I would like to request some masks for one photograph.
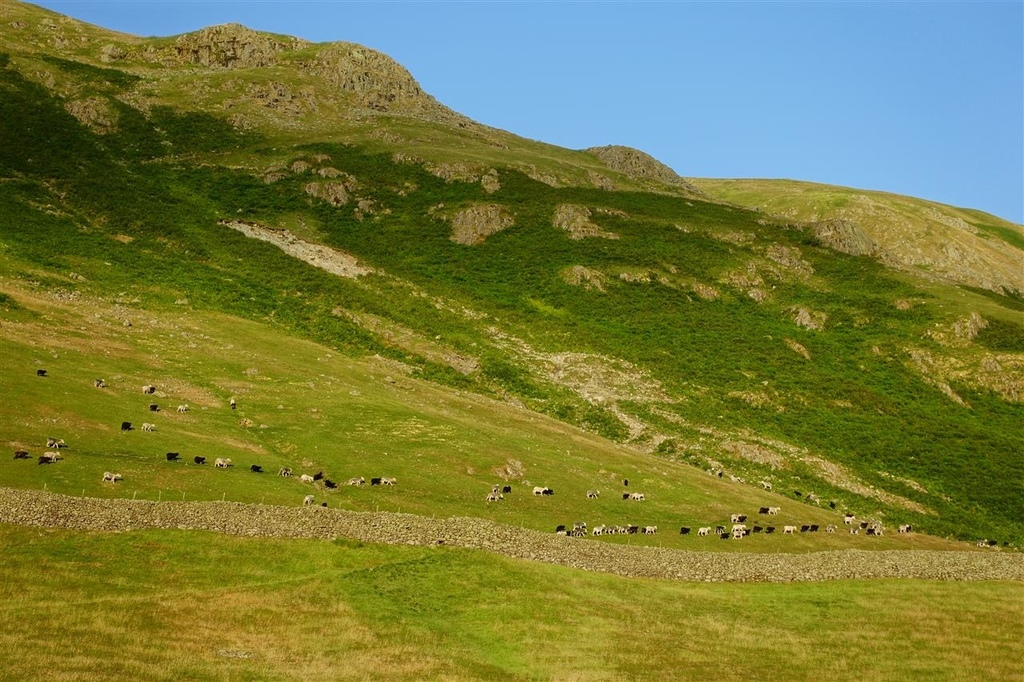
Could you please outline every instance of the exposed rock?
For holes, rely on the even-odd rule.
[[[630,147],[615,145],[595,147],[584,150],[598,157],[607,166],[611,169],[633,178],[654,180],[683,188],[695,194],[701,194],[700,190],[680,177],[676,172],[650,155]]]
[[[112,132],[116,129],[118,116],[107,99],[100,97],[91,97],[80,100],[70,100],[65,103],[65,108],[70,114],[97,134],[106,134]]]
[[[789,308],[789,311],[793,316],[794,323],[803,328],[814,331],[819,331],[824,329],[827,318],[827,314],[822,312],[816,312],[802,306]]]
[[[705,300],[716,300],[720,298],[720,292],[715,287],[698,282],[695,282],[692,286],[693,291],[701,298]]]
[[[576,286],[582,286],[587,290],[597,290],[603,292],[605,291],[604,284],[607,278],[605,274],[599,271],[590,269],[580,265],[576,265],[563,272],[563,278],[568,284]]]
[[[274,66],[282,52],[299,49],[308,46],[308,42],[293,37],[284,40],[251,30],[239,24],[230,23],[205,28],[198,31],[178,36],[174,42],[172,57],[176,62],[198,64],[209,67],[238,68],[250,68]],[[159,53],[160,57],[166,58],[167,54]]]
[[[813,274],[814,270],[810,263],[803,259],[797,248],[774,244],[768,248],[766,255],[768,259],[803,277]]]
[[[787,346],[796,353],[808,360],[810,360],[811,356],[808,350],[803,345],[792,339],[786,338],[784,340]]]
[[[354,257],[344,252],[320,245],[307,242],[298,238],[287,230],[271,228],[254,223],[241,221],[221,221],[219,224],[236,230],[250,237],[271,243],[290,255],[335,275],[352,278],[371,273],[372,269],[359,265]]]
[[[463,209],[451,216],[452,232],[450,239],[457,243],[469,245],[481,244],[487,237],[510,227],[514,225],[514,217],[505,206],[497,204],[480,204]]]
[[[333,206],[338,207],[342,206],[348,203],[350,199],[348,188],[344,182],[313,182],[305,185],[304,190],[309,195],[321,200],[325,201]]]
[[[583,206],[571,204],[563,204],[556,207],[553,219],[553,227],[569,232],[571,238],[577,240],[592,237],[599,237],[611,239],[619,239],[618,235],[604,230],[590,220],[592,216],[591,210]]]
[[[878,244],[852,220],[842,219],[830,219],[811,224],[815,236],[822,244],[837,251],[853,255],[864,255],[873,256],[878,254]]]
[[[114,44],[105,44],[100,51],[100,61],[106,63],[114,62],[122,60],[127,56],[127,52],[121,46]]]
[[[959,338],[967,340],[973,340],[981,330],[989,326],[989,322],[975,312],[973,312],[966,318],[958,320],[954,323],[954,334]]]

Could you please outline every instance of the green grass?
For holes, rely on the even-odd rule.
[[[790,584],[693,584],[592,574],[460,549],[392,547],[351,542],[245,539],[195,532],[80,533],[0,526],[0,541],[5,547],[5,579],[0,586],[0,650],[7,676],[18,679],[104,679],[127,677],[151,679],[510,679],[811,679],[825,675],[839,679],[1014,679],[1024,673],[1019,657],[1024,614],[1020,583],[957,583],[888,580]]]

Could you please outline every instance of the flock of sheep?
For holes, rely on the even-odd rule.
[[[52,449],[42,453],[38,458],[38,464],[53,464],[63,459],[60,449],[68,447],[64,439],[47,437],[46,447]],[[316,485],[321,482],[324,488],[329,490],[338,489],[338,484],[325,477],[322,470],[315,474],[302,474],[298,477],[301,482]],[[391,486],[398,484],[395,477],[374,477],[370,479],[370,486],[384,485]],[[102,482],[113,484],[124,480],[123,474],[107,471],[103,473]],[[232,458],[215,458],[214,468],[225,469],[233,466]],[[346,484],[353,486],[364,486],[367,480],[362,476],[349,479]],[[31,459],[29,451],[19,449],[14,452],[14,459]],[[166,452],[165,459],[169,462],[181,461],[180,452]],[[147,384],[141,388],[143,395],[151,395],[156,393],[157,389],[155,385]],[[281,467],[277,474],[282,477],[293,477],[292,467]],[[123,421],[119,427],[122,432],[130,431],[134,428],[132,422]],[[204,465],[208,462],[206,456],[193,456],[194,465]],[[151,423],[142,423],[141,430],[145,432],[155,432],[156,426]],[[104,379],[94,379],[93,386],[100,389],[108,387]],[[189,404],[180,404],[176,409],[177,413],[184,414],[190,411]],[[252,473],[264,473],[260,464],[252,464],[249,468]],[[161,411],[157,403],[148,403],[148,410],[155,413]],[[303,500],[304,505],[313,504],[314,495],[306,495]],[[233,396],[229,401],[230,409],[237,410],[237,401]],[[36,374],[40,377],[48,377],[48,372],[44,369],[37,369]],[[251,421],[242,419],[242,426],[251,425]],[[327,502],[322,502],[321,506],[327,507]]]

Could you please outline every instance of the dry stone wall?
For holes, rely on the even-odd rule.
[[[843,550],[804,554],[764,554],[697,552],[664,548],[624,546],[507,526],[476,518],[436,519],[407,514],[345,511],[320,507],[286,507],[225,502],[161,502],[73,497],[45,492],[0,488],[0,523],[104,532],[156,529],[204,530],[242,536],[323,539],[344,538],[395,545],[442,545],[481,549],[517,558],[627,576],[714,582],[787,582],[844,579],[901,578],[968,581],[983,580],[1024,580],[1024,553],[991,551],[879,551]]]

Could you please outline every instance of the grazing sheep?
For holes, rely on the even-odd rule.
[[[289,477],[293,475],[292,469],[288,467],[283,467],[279,470],[278,475],[284,477]]]
[[[855,518],[854,514],[850,513],[846,513],[844,516],[844,524],[848,525],[852,525],[855,519]]]
[[[323,483],[324,487],[332,490],[337,488],[338,484],[329,479],[324,478]]]
[[[29,452],[24,450],[16,450],[14,453],[14,459],[29,459],[30,457]]]
[[[639,501],[644,501],[645,499],[644,493],[634,492],[635,493],[630,493],[629,498],[630,500]]]
[[[912,530],[912,525],[908,524],[901,524],[898,528],[898,533],[911,533],[913,529]]]
[[[504,497],[500,492],[492,492],[487,495],[486,502],[495,502],[500,501],[504,499]]]
[[[237,409],[236,408],[236,402],[235,398],[232,397],[229,401],[230,408],[233,410]]]
[[[307,506],[311,505],[314,503],[315,499],[314,495],[310,494],[305,496],[303,502],[304,505]]]
[[[600,493],[598,490],[588,490],[586,494],[588,499],[596,499],[599,497]]]
[[[142,388],[142,393],[145,394],[151,394],[155,393],[156,389],[156,387],[152,385],[144,385]]]
[[[159,412],[160,410],[158,404],[149,404],[148,409],[152,412]]]
[[[777,515],[780,513],[781,509],[780,507],[769,507],[767,513],[769,515]]]
[[[853,526],[849,529],[849,533],[855,535],[859,534],[860,528],[859,526]]]
[[[792,525],[787,525],[783,527],[783,534],[793,534],[797,531],[797,527]]]
[[[188,404],[182,404],[177,406],[177,412],[181,414],[186,413],[188,412],[190,408]]]
[[[195,456],[194,459],[194,463],[198,465],[204,465],[206,462],[206,457],[202,456]]]
[[[352,478],[347,481],[347,485],[354,486],[361,486],[365,485],[365,478],[361,477],[355,477],[357,478]]]
[[[381,484],[391,486],[397,484],[397,478],[391,477],[384,477]],[[501,493],[511,492],[511,487],[506,485]]]
[[[114,483],[123,479],[123,477],[120,473],[105,472],[103,475],[103,482],[109,482]]]
[[[687,527],[683,526],[685,527],[681,527],[680,532],[681,535],[689,535],[691,531],[691,527]]]
[[[812,502],[819,506],[820,503],[820,498],[816,494],[812,493],[808,493],[805,498],[808,502]]]
[[[745,526],[737,525],[732,528],[730,534],[732,539],[742,539],[746,534],[746,530]]]
[[[703,537],[705,537],[709,535],[712,529],[709,527],[700,527],[698,530],[698,536]]]
[[[626,527],[626,534],[637,534],[639,531],[639,526],[635,525],[630,525]]]
[[[652,535],[657,533],[658,526],[644,526],[641,532],[644,534]]]
[[[758,513],[761,514],[768,514],[769,512],[769,507],[759,507]]]
[[[603,535],[606,530],[606,525],[596,525],[592,530],[591,534],[595,536]]]
[[[132,423],[130,422],[125,421],[121,423],[121,431],[131,431],[132,429]]]
[[[775,532],[776,528],[775,526],[767,526],[764,532],[767,534],[772,534]]]
[[[313,475],[313,477],[314,481],[318,481],[324,478],[324,474],[323,474],[322,470],[317,473]]]
[[[99,388],[105,388],[106,386],[105,381],[102,379],[95,379],[93,383],[94,383],[94,387]]]
[[[623,500],[627,500],[630,499],[630,493],[626,492],[627,493],[622,493],[622,498]]]
[[[731,523],[741,523],[746,521],[748,515],[740,514],[731,514]]]
[[[762,526],[756,525],[752,529],[754,533],[759,533],[763,532],[764,528]]]
[[[836,525],[832,524],[830,524],[826,526],[826,533],[835,533],[836,529],[837,529]]]
[[[623,479],[623,481],[622,483],[624,487],[628,487],[629,484],[628,479]]]
[[[263,473],[263,471],[261,465],[254,464],[250,466],[250,471],[254,473]]]
[[[166,457],[166,461],[170,462],[174,461],[178,461],[180,456],[178,452],[167,452],[165,456]]]
[[[566,535],[566,526],[563,524],[561,524],[556,527],[556,534],[562,535]]]
[[[47,375],[47,370],[43,369],[37,369],[36,372],[37,376],[42,377],[46,377]]]
[[[141,428],[143,432],[154,432],[155,430],[155,425],[151,423],[143,423]]]
[[[314,481],[313,477],[307,474],[304,474],[300,475],[300,481],[304,483],[310,483],[310,484],[314,483]]]
[[[587,535],[587,524],[584,522],[575,522],[572,531],[568,534],[573,537],[583,537]]]
[[[381,485],[381,477],[373,477],[370,482],[371,486],[377,486]],[[492,488],[492,493],[497,492],[498,485]]]
[[[63,447],[67,447],[63,439],[57,439],[50,437],[47,440],[46,447],[51,448],[55,448],[59,449]]]
[[[59,452],[44,452],[38,459],[38,464],[50,464],[55,463],[61,459],[61,456]]]
[[[215,468],[227,468],[232,466],[232,460],[229,458],[216,458],[214,465]]]
[[[554,493],[553,489],[546,487],[537,486],[533,488],[533,495],[553,495]]]
[[[726,530],[724,526],[723,525],[720,525],[716,526],[715,531],[714,531],[716,535],[722,535]]]
[[[769,481],[763,480],[759,482],[761,483],[760,484],[764,490],[768,491],[772,491],[773,486],[772,485]]]

